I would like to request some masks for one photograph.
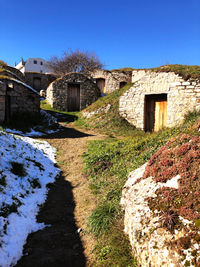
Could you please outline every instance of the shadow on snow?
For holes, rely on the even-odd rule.
[[[86,260],[83,251],[83,247],[78,233],[77,232],[77,228],[74,217],[74,211],[75,205],[73,197],[72,188],[71,184],[61,175],[54,184],[49,185],[50,189],[48,195],[47,200],[37,216],[38,222],[43,222],[49,226],[44,229],[29,235],[26,245],[24,247],[23,256],[17,263],[16,267],[47,267],[54,267],[75,266],[80,267],[86,265]]]

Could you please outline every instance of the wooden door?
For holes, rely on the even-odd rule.
[[[146,103],[146,107],[145,124],[145,130],[148,131],[152,132],[154,128],[154,124],[155,118],[154,114],[155,110],[155,100],[150,98],[151,99],[147,99]]]
[[[106,93],[105,83],[105,79],[101,78],[100,78],[96,80],[97,87],[100,89],[101,93]]]
[[[41,89],[41,78],[37,77],[36,76],[33,80],[33,88],[38,91],[42,90]]]
[[[165,127],[166,127],[167,111],[167,101],[156,101],[155,104],[155,120],[154,131],[158,131]]]
[[[158,131],[162,129],[162,128],[166,127],[167,113],[167,94],[161,94],[157,95],[149,95],[145,96],[145,131],[151,131],[149,132]]]
[[[67,110],[70,111],[80,111],[80,85],[78,84],[68,84],[68,88],[67,103]]]
[[[9,95],[6,95],[5,98],[5,117],[4,121],[8,123],[10,122],[11,112],[11,99]]]

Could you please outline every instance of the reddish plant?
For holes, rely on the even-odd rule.
[[[173,231],[175,226],[178,222],[178,215],[171,210],[169,210],[165,212],[162,212],[161,217],[160,216],[162,227],[168,228],[167,229],[172,232]]]

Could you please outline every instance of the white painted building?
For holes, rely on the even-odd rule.
[[[35,72],[47,74],[48,73],[52,73],[51,69],[47,66],[47,61],[43,60],[45,59],[37,58],[30,58],[25,61],[24,62],[23,57],[20,62],[14,67],[19,70],[23,73],[28,72]]]

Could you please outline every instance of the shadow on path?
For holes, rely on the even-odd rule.
[[[57,118],[57,121],[60,122],[73,122],[78,119],[78,116],[71,114],[65,114],[53,111],[47,110],[45,110],[46,112],[50,114],[56,118]]]
[[[79,131],[74,128],[69,127],[69,128],[65,126],[66,127],[62,127],[61,131],[51,134],[45,135],[47,136],[42,136],[42,139],[56,139],[73,138],[81,138],[90,136],[94,136],[93,135],[82,132]]]
[[[15,266],[20,267],[81,267],[86,265],[86,260],[83,252],[83,248],[77,229],[74,217],[74,211],[75,205],[72,192],[72,187],[69,182],[64,180],[64,177],[61,175],[54,184],[50,184],[49,188],[50,188],[48,195],[47,201],[41,209],[37,218],[39,222],[43,222],[48,225],[49,223],[51,226],[37,232],[29,235],[26,245],[24,247],[23,256]]]

